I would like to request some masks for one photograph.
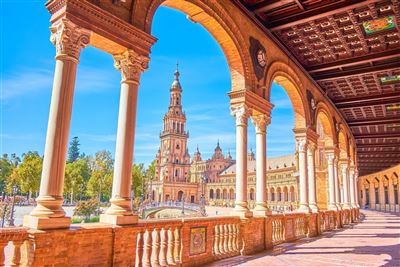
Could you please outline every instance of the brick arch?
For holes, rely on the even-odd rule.
[[[263,92],[263,96],[266,100],[270,101],[270,97],[272,85],[272,82],[275,82],[283,87],[286,92],[290,98],[295,115],[295,129],[303,129],[310,125],[311,125],[311,118],[307,102],[306,94],[306,90],[303,86],[301,81],[295,71],[289,66],[285,63],[277,61],[271,64],[268,68],[266,75],[265,91]]]
[[[326,104],[322,102],[319,102],[317,106],[315,114],[316,117],[315,120],[317,123],[321,123],[325,137],[324,140],[326,148],[327,147],[333,147],[338,142],[336,137],[334,123],[332,119],[332,117]]]
[[[348,147],[348,142],[344,129],[341,127],[338,134],[338,146],[340,153],[340,159],[347,159],[349,158]]]
[[[226,9],[217,1],[191,0],[184,0],[180,1],[172,0],[136,0],[132,12],[132,21],[134,25],[148,33],[151,33],[153,17],[159,6],[167,6],[179,10],[186,14],[190,20],[200,23],[215,39],[220,45],[227,59],[230,71],[232,84],[232,91],[247,89],[254,90],[255,81],[255,77],[252,66],[248,42],[241,34],[238,26]]]

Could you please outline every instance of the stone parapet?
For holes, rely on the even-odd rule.
[[[1,229],[0,234],[0,265],[35,266],[53,265],[64,266],[80,266],[84,265],[101,266],[163,266],[170,265],[195,266],[239,255],[251,255],[282,243],[295,241],[307,237],[320,235],[321,233],[339,228],[342,221],[359,221],[359,209],[341,211],[322,211],[310,214],[300,213],[274,214],[263,217],[252,217],[244,220],[237,216],[171,219],[159,220],[140,220],[136,225],[119,226],[101,223],[93,223],[73,225],[68,229],[46,230],[36,230],[25,228],[17,228]]]

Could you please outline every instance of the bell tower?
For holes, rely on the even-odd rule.
[[[178,63],[174,76],[174,80],[170,88],[170,102],[167,113],[164,116],[164,122],[163,129],[160,135],[160,148],[157,157],[158,172],[157,177],[159,181],[178,182],[185,182],[189,179],[190,157],[187,146],[187,142],[189,135],[185,128],[186,120],[185,114],[182,110],[182,88],[179,79],[180,74],[178,68]]]

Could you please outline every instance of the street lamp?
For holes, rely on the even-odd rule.
[[[181,212],[183,216],[184,214],[184,199],[185,195],[183,192],[181,197],[182,205],[182,212]]]
[[[150,203],[152,203],[153,197],[152,185],[153,175],[150,175]]]
[[[15,200],[16,194],[18,190],[18,189],[17,185],[14,185],[13,188],[13,199],[12,201],[11,212],[9,226],[14,226],[14,212]]]
[[[205,189],[206,177],[204,176],[202,176],[201,179],[202,192],[201,197],[201,201],[200,203],[203,207],[205,204]]]
[[[142,204],[144,200],[144,177],[142,174],[142,187],[140,201]]]

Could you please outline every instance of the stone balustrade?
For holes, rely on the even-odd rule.
[[[358,221],[359,210],[344,210],[342,211],[322,211],[310,214],[298,213],[274,214],[264,217],[253,217],[245,219],[236,216],[170,219],[154,220],[140,220],[138,224],[123,226],[115,226],[108,224],[98,223],[78,224],[72,226],[68,229],[48,230],[36,230],[25,228],[12,228],[0,230],[1,266],[41,266],[45,265],[76,266],[86,265],[105,266],[195,266],[238,255],[250,255],[264,250],[285,242],[291,242],[309,236],[315,236],[327,231],[340,228],[342,220],[347,221]]]

